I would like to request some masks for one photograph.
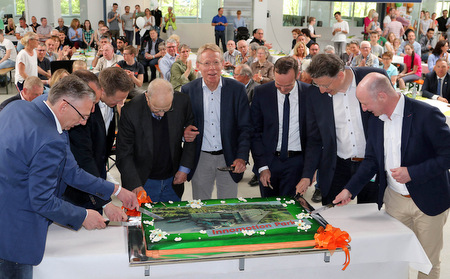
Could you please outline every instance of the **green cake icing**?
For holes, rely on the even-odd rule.
[[[266,244],[288,242],[294,242],[314,240],[314,235],[320,225],[316,220],[310,217],[299,203],[289,197],[273,197],[269,198],[249,198],[187,201],[150,204],[141,205],[156,214],[162,216],[164,220],[155,220],[151,217],[143,214],[142,221],[147,251],[155,251],[225,246]],[[313,246],[301,248],[312,248]]]

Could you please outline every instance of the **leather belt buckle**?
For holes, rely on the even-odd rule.
[[[363,158],[354,157],[350,158],[351,162],[361,162],[365,159]]]
[[[223,154],[223,150],[218,150],[220,151],[204,151],[202,152],[208,153],[212,155],[222,155]]]

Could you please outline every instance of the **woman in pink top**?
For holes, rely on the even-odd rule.
[[[405,67],[403,71],[398,75],[398,79],[399,87],[402,90],[406,88],[405,83],[407,82],[411,82],[416,80],[421,79],[422,69],[420,56],[414,52],[414,47],[410,44],[406,44],[404,48],[405,55],[404,60]]]
[[[376,11],[375,9],[371,9],[369,12],[368,16],[365,18],[364,19],[364,40],[366,40],[368,39],[368,35],[370,31],[369,26],[370,24],[373,20],[373,15]]]

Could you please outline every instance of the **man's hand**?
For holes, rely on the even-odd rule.
[[[270,187],[268,186],[270,183],[271,173],[269,169],[265,169],[267,170],[263,170],[260,174],[260,180],[261,184],[265,187]]]
[[[445,98],[440,96],[436,99],[439,101],[446,103],[448,103],[448,100]]]
[[[400,168],[395,168],[390,170],[392,173],[392,177],[398,182],[404,184],[410,181],[411,181],[411,179],[408,171],[406,167],[398,167]]]
[[[104,207],[104,212],[110,221],[125,221],[127,220],[127,216],[123,210],[119,207],[116,206],[111,202]]]
[[[296,186],[296,193],[299,193],[300,195],[304,195],[306,192],[308,188],[311,184],[311,180],[308,178],[302,178],[298,184]]]
[[[82,224],[83,227],[88,230],[99,229],[103,229],[106,227],[105,220],[97,211],[89,209],[87,209],[88,215]]]
[[[123,206],[129,209],[136,209],[140,206],[139,205],[136,194],[124,188],[122,188],[120,192],[117,196],[117,197],[123,204]]]
[[[145,191],[145,189],[141,186],[139,187],[138,187],[132,190],[132,191],[136,196],[140,193],[138,192]]]
[[[348,204],[351,200],[352,195],[347,189],[343,189],[336,197],[333,201],[333,203],[339,206],[342,206]]]
[[[186,142],[192,142],[196,139],[195,138],[199,133],[198,128],[192,125],[189,125],[189,126],[185,128],[184,133],[184,138]]]
[[[233,173],[243,173],[246,169],[246,164],[244,160],[238,158],[233,161],[232,168],[234,165],[234,169]]]
[[[181,172],[182,171],[177,171],[177,172],[174,177],[173,184],[180,184],[184,183],[187,179],[187,173]]]

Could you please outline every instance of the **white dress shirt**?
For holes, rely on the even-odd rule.
[[[114,114],[113,108],[110,107],[105,104],[104,102],[100,101],[98,102],[99,106],[105,125],[106,135],[108,132],[108,130],[111,122],[113,118]]]
[[[339,92],[332,96],[333,100],[333,107],[335,122],[337,149],[337,155],[343,159],[348,159],[353,157],[364,158],[365,152],[366,142],[362,120],[360,104],[356,96],[356,84],[355,77],[352,70],[353,80],[346,92]]]
[[[404,107],[405,103],[404,96],[401,94],[398,102],[390,118],[384,114],[379,116],[380,120],[384,121],[384,148],[385,168],[387,176],[387,183],[389,187],[398,193],[405,195],[409,195],[406,185],[398,182],[392,177],[391,169],[401,167],[401,141],[403,118]]]
[[[204,121],[204,130],[201,151],[218,151],[222,150],[220,118],[221,108],[221,96],[222,80],[221,78],[217,88],[213,92],[208,88],[203,79],[202,78],[203,99]]]

